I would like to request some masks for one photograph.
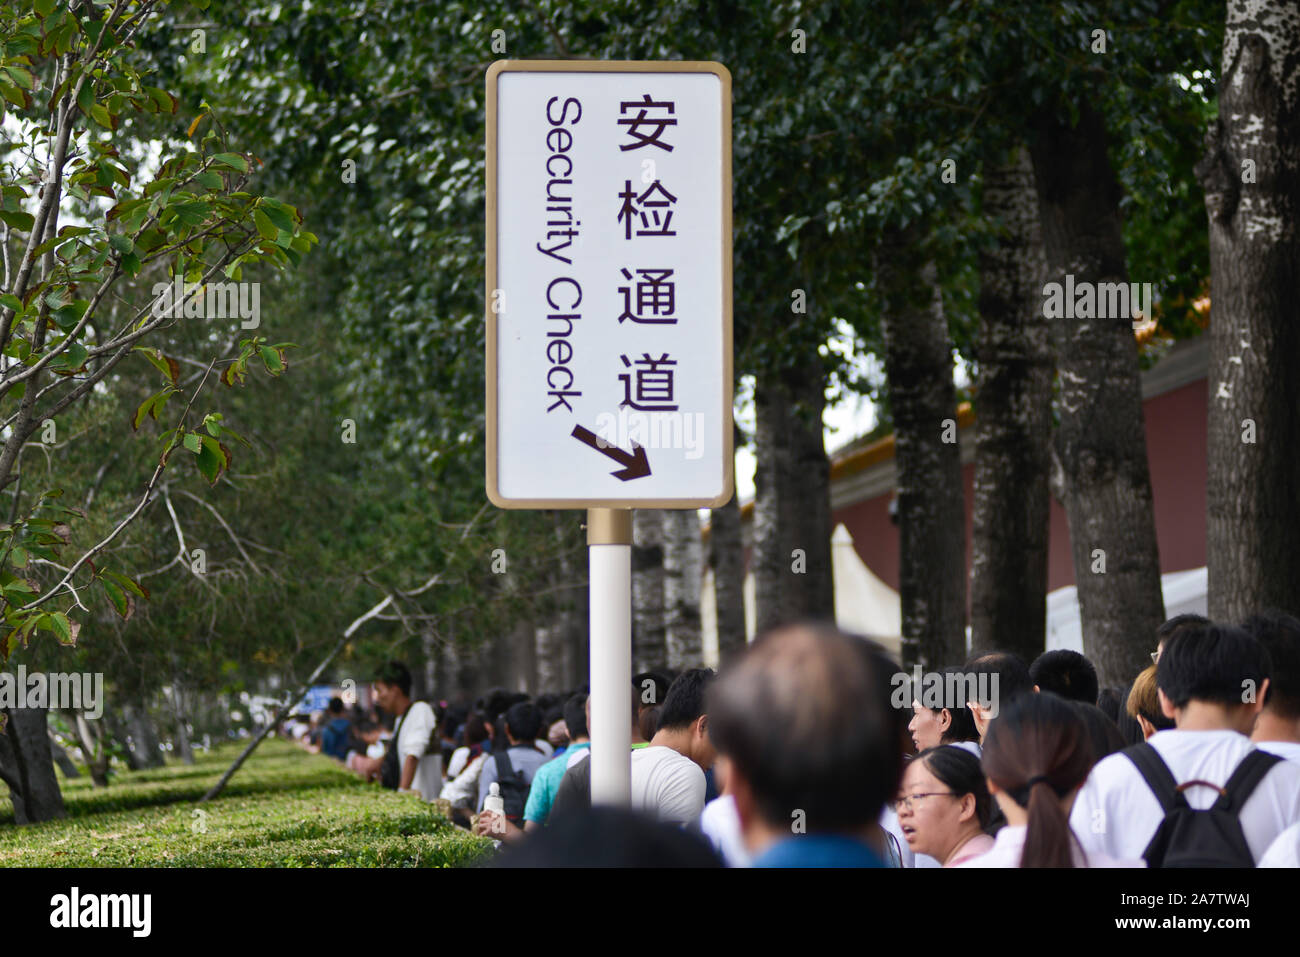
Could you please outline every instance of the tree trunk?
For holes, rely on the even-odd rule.
[[[901,647],[904,665],[937,668],[964,660],[966,609],[965,506],[957,431],[952,350],[934,264],[926,263],[915,269],[903,268],[914,236],[899,234],[887,238],[877,269],[884,297],[883,328],[886,373],[894,427],[900,558]]]
[[[81,771],[71,759],[66,750],[57,740],[51,731],[49,739],[51,758],[66,778],[81,778]]]
[[[1060,376],[1060,420],[1053,451],[1053,468],[1061,471],[1082,624],[1084,651],[1096,666],[1103,684],[1123,684],[1146,665],[1154,632],[1164,617],[1163,603],[1132,314],[1099,318],[1055,318],[1051,320]],[[1031,145],[1050,280],[1068,286],[1067,274],[1078,284],[1128,283],[1119,207],[1121,191],[1109,160],[1104,119],[1084,100],[1079,103],[1079,124],[1071,129],[1059,111],[1044,115],[1037,124],[1037,140]]]
[[[42,708],[14,708],[5,710],[7,721],[4,733],[0,737],[0,776],[9,786],[16,822],[23,824],[61,818],[66,814],[51,754],[46,710]]]
[[[76,712],[75,723],[82,752],[85,758],[94,787],[108,787],[109,756],[104,732],[100,726],[92,726],[82,712]]]
[[[760,375],[755,392],[756,446],[753,570],[756,601],[756,631],[760,633],[783,622],[804,618],[835,621],[831,556],[830,469],[824,443],[825,374],[818,357],[797,368],[788,368],[781,374]]]
[[[565,691],[572,687],[567,667],[568,650],[571,643],[579,588],[575,588],[574,563],[566,544],[566,524],[569,520],[561,510],[551,512],[558,558],[549,564],[546,580],[552,591],[554,610],[549,620],[536,629],[536,653],[538,690],[542,692],[556,692]]]
[[[1031,660],[1045,648],[1052,375],[1053,367],[1048,324],[1042,306],[1045,260],[1031,160],[1023,147],[1017,147],[1011,157],[995,156],[985,163],[983,177],[983,211],[986,218],[1001,223],[998,244],[980,255],[980,330],[977,348],[978,380],[976,399],[974,496],[971,553],[971,648],[1001,648]]]
[[[1207,194],[1212,282],[1209,368],[1207,522],[1208,614],[1215,620],[1239,621],[1252,612],[1271,607],[1300,615],[1300,493],[1300,316],[1295,305],[1300,282],[1300,29],[1294,2],[1263,0],[1259,4],[1229,3],[1217,118],[1206,133],[1206,155],[1196,170]]]
[[[700,607],[702,562],[701,529],[696,509],[665,511],[664,592],[668,667],[677,671],[702,665],[701,611]]]
[[[165,758],[161,748],[156,730],[145,704],[141,702],[130,707],[128,714],[128,727],[131,737],[132,750],[136,755],[140,769],[159,768],[165,766]]]
[[[720,663],[725,664],[729,658],[745,648],[747,641],[743,592],[744,574],[744,560],[739,497],[736,493],[727,504],[711,511],[709,551],[709,561],[713,574],[717,623],[718,654]]]
[[[633,512],[633,544],[631,558],[633,614],[633,664],[634,672],[663,668],[667,662],[666,633],[664,603],[664,514],[662,510],[638,509]]]
[[[184,763],[190,765],[195,764],[188,726],[183,694],[178,683],[173,683],[169,697],[175,729],[173,737],[174,747],[174,753]]]

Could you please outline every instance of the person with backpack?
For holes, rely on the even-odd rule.
[[[330,699],[328,709],[330,719],[323,729],[321,737],[321,752],[341,762],[346,760],[352,729],[352,721],[346,716],[344,703],[340,697],[335,696]]]
[[[1157,667],[1158,696],[1163,713],[1174,720],[1175,729],[1155,732],[1147,741],[1105,758],[1094,767],[1072,808],[1071,825],[1087,851],[1122,857],[1143,857],[1150,867],[1253,867],[1284,829],[1300,820],[1300,767],[1254,746],[1249,737],[1268,692],[1271,665],[1267,650],[1249,633],[1231,626],[1210,623],[1185,626],[1165,643]]]
[[[525,808],[534,774],[548,759],[533,743],[541,728],[542,716],[538,708],[529,701],[514,703],[505,713],[504,730],[509,747],[505,749],[494,748],[490,756],[486,758],[479,776],[477,807],[482,812],[493,783],[497,784],[504,803],[504,815],[509,824],[522,829]],[[494,815],[481,815],[476,831],[494,835],[504,834],[505,825],[494,820]]]
[[[410,697],[412,678],[409,669],[399,661],[391,661],[382,666],[374,682],[375,699],[380,708],[397,717],[394,734],[380,766],[380,779],[383,786],[392,789],[418,792],[426,802],[435,802],[441,789],[441,753],[435,733],[436,719],[432,707],[424,701],[413,702]]]

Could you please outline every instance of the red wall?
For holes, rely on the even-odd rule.
[[[1148,456],[1154,499],[1154,508],[1162,572],[1180,571],[1205,565],[1206,439],[1207,383],[1203,379],[1146,401],[1144,409]],[[898,529],[888,518],[889,493],[835,511],[833,521],[846,526],[864,563],[881,579],[897,591],[899,563]],[[1050,508],[1048,590],[1053,590],[1075,584],[1065,510],[1053,499]],[[974,464],[963,467],[966,520],[967,564],[969,570]],[[969,429],[962,436],[963,441],[974,441]]]

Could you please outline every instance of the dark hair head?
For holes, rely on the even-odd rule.
[[[479,711],[471,711],[466,717],[464,725],[464,742],[466,746],[472,747],[487,739],[488,733],[484,716]]]
[[[1211,624],[1211,620],[1199,614],[1189,613],[1183,613],[1175,616],[1162,623],[1156,630],[1157,643],[1167,643],[1170,638],[1185,628]]]
[[[1099,690],[1097,705],[1107,717],[1118,724],[1120,715],[1124,710],[1124,705],[1127,695],[1127,690],[1111,686]]]
[[[999,709],[1020,695],[1032,693],[1034,684],[1028,668],[1022,659],[1016,655],[1008,652],[993,651],[973,656],[968,660],[963,671],[977,675],[998,675],[997,691],[999,700]]]
[[[991,817],[992,799],[988,791],[980,760],[963,748],[947,745],[922,750],[913,760],[922,762],[927,770],[947,788],[957,796],[971,794],[975,797],[976,818],[981,829],[987,827]]]
[[[1060,800],[1084,782],[1092,765],[1092,750],[1084,721],[1072,704],[1048,692],[1018,696],[1002,707],[985,738],[981,762],[987,777],[1028,813],[1028,825],[1020,867],[1073,867],[1072,845],[1075,840]]]
[[[506,711],[505,720],[509,733],[516,741],[530,743],[536,739],[541,728],[542,715],[535,705],[525,700],[514,704]]]
[[[1280,611],[1268,610],[1251,616],[1243,624],[1243,629],[1255,637],[1268,653],[1271,664],[1270,685],[1264,700],[1265,708],[1284,720],[1300,720],[1300,619]]]
[[[706,689],[716,676],[711,669],[696,668],[686,670],[672,682],[662,703],[657,730],[680,730],[690,726],[701,716],[706,714]]]
[[[966,682],[948,676],[962,676],[967,672],[959,666],[949,666],[941,669],[945,685],[945,695],[951,720],[949,728],[941,734],[941,743],[946,745],[964,741],[979,742],[979,735],[973,714],[969,708],[966,696]]]
[[[1183,708],[1193,699],[1230,706],[1243,705],[1245,692],[1252,688],[1258,690],[1271,673],[1269,656],[1263,645],[1247,632],[1233,626],[1212,624],[1180,627],[1174,639],[1167,642],[1157,667],[1157,686],[1177,708]]]
[[[653,671],[647,671],[636,674],[632,680],[641,695],[639,705],[643,708],[664,703],[669,689],[672,682],[661,673]]]
[[[628,809],[596,806],[579,812],[554,816],[545,828],[529,833],[519,844],[508,847],[490,866],[533,868],[572,867],[626,867],[643,868],[666,867],[720,867],[721,863],[708,841],[691,832]]]
[[[636,726],[639,737],[646,741],[650,741],[659,728],[663,705],[656,704],[643,707],[635,719]]]
[[[1129,688],[1108,687],[1101,690],[1098,697],[1098,706],[1115,724],[1126,745],[1140,743],[1145,739],[1141,727],[1126,708],[1129,692]]]
[[[1098,680],[1096,670],[1092,663],[1080,653],[1065,648],[1045,652],[1033,661],[1029,669],[1031,681],[1042,691],[1050,691],[1065,699],[1095,704],[1098,697]]]
[[[896,796],[901,775],[906,711],[891,706],[892,677],[898,667],[876,643],[821,622],[786,626],[766,633],[733,659],[709,694],[709,724],[713,742],[751,789],[760,815],[771,825],[788,827],[793,810],[804,810],[807,831],[853,831],[876,822],[885,803]]]
[[[333,715],[339,715],[343,713],[345,709],[343,700],[338,695],[330,698],[328,705],[328,712]]]
[[[1117,725],[1098,706],[1082,701],[1071,701],[1085,724],[1089,743],[1092,750],[1092,763],[1095,764],[1103,758],[1124,748],[1127,744]]]
[[[570,739],[572,741],[589,735],[586,718],[585,709],[587,694],[578,693],[568,698],[563,707],[563,718],[567,727]]]
[[[375,681],[381,683],[398,688],[404,696],[409,697],[412,685],[412,676],[406,665],[399,661],[393,660],[382,665],[376,675]]]

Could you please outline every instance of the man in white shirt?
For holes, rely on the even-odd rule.
[[[634,747],[631,757],[631,807],[652,813],[661,820],[683,825],[694,824],[703,812],[707,787],[704,770],[712,766],[716,754],[709,736],[705,700],[706,689],[715,676],[710,669],[691,669],[684,672],[672,683],[664,699],[657,732],[645,747]],[[584,758],[566,771],[556,795],[552,813],[558,815],[571,813],[590,805],[590,760]]]
[[[1185,628],[1167,642],[1158,664],[1157,683],[1162,712],[1175,720],[1175,729],[1157,732],[1148,740],[1177,783],[1202,782],[1183,789],[1189,807],[1200,811],[1211,807],[1241,761],[1256,748],[1248,738],[1269,689],[1268,654],[1251,635],[1234,627],[1209,624]],[[1127,753],[1116,753],[1102,760],[1093,769],[1074,803],[1069,824],[1086,851],[1118,858],[1142,858],[1165,817],[1160,803]],[[1300,818],[1300,766],[1281,761],[1267,771],[1241,807],[1238,819],[1253,859],[1257,862],[1280,833]]]
[[[1300,763],[1300,620],[1279,611],[1252,615],[1242,626],[1267,649],[1271,663],[1271,674],[1268,692],[1251,736],[1257,747],[1296,763]]]
[[[378,706],[397,717],[397,739],[396,744],[399,774],[398,791],[417,791],[425,801],[431,802],[437,799],[441,789],[441,754],[425,754],[436,731],[436,719],[432,707],[425,702],[412,702],[409,695],[412,681],[410,672],[402,662],[390,661],[382,667],[374,683],[375,698]]]

